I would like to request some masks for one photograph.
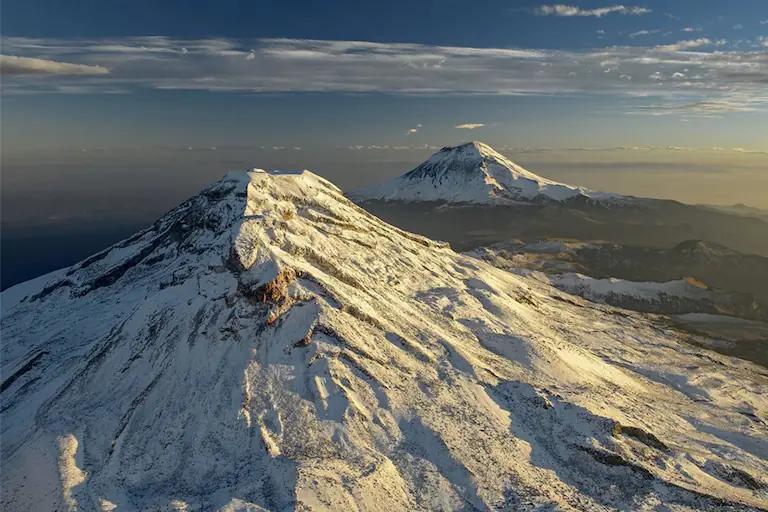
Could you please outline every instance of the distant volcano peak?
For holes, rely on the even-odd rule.
[[[357,196],[367,200],[403,201],[407,202],[422,201],[435,201],[453,203],[467,203],[494,204],[563,201],[581,196],[589,197],[593,194],[585,188],[561,183],[539,176],[516,164],[486,144],[478,141],[470,141],[459,145],[444,147],[414,169],[390,181],[360,191]]]
[[[473,152],[481,156],[488,154],[499,155],[492,147],[480,141],[470,141],[454,146],[447,146],[442,148],[439,152],[447,152],[458,151],[470,153]]]

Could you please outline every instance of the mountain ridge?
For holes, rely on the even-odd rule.
[[[2,292],[2,405],[3,507],[15,510],[201,509],[226,511],[303,509],[418,510],[498,510],[650,508],[661,502],[697,509],[768,507],[768,461],[750,444],[766,434],[765,376],[752,364],[691,348],[683,334],[662,330],[644,316],[590,303],[460,254],[443,244],[390,226],[349,201],[337,187],[310,172],[253,171],[231,174],[173,210],[145,230],[73,266]]]

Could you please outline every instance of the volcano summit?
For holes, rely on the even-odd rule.
[[[484,143],[475,141],[451,147],[444,147],[414,169],[392,180],[357,192],[355,197],[366,200],[403,201],[439,201],[451,203],[504,204],[550,201],[562,201],[579,197],[607,198],[616,196],[592,192],[585,188],[564,184],[541,177],[514,163]]]

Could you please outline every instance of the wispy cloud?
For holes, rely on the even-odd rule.
[[[708,38],[697,38],[699,39],[687,40],[683,40],[672,44],[657,46],[658,50],[669,52],[675,52],[689,50],[709,46],[721,46],[725,44],[725,40],[721,40],[713,41]]]
[[[655,34],[660,32],[660,30],[656,29],[652,30],[640,30],[629,34],[629,37],[634,39],[641,36],[645,36]]]
[[[464,124],[459,124],[454,127],[454,128],[459,129],[467,129],[472,130],[480,128],[486,126],[484,123],[462,123]]]
[[[399,151],[428,150],[435,150],[440,148],[437,146],[428,144],[414,145],[385,145],[372,144],[370,145],[355,145],[347,146],[346,149],[354,151],[386,151],[390,150]]]
[[[81,75],[51,75],[8,73],[2,83],[4,94],[128,92],[142,89],[228,91],[263,93],[287,92],[381,93],[419,95],[446,94],[479,95],[601,95],[629,98],[634,104],[675,105],[700,115],[699,102],[723,102],[755,110],[767,109],[768,51],[755,39],[750,47],[724,49],[724,42],[701,38],[658,46],[613,46],[573,51],[529,48],[483,48],[438,46],[418,44],[286,39],[179,39],[160,37],[85,40],[2,38],[3,50],[26,60],[62,63],[74,62]]]
[[[109,70],[102,66],[77,64],[43,59],[3,55],[0,55],[0,74],[5,76],[10,75],[104,75],[109,74]]]
[[[644,7],[616,5],[590,9],[584,9],[576,6],[564,4],[553,4],[551,5],[543,5],[535,9],[535,13],[539,15],[547,15],[567,17],[602,17],[610,14],[633,15],[639,15],[649,13],[652,11]]]
[[[418,124],[414,127],[410,128],[406,131],[406,134],[414,134],[418,133],[421,128],[422,128],[422,124]]]
[[[721,115],[725,113],[744,112],[751,112],[757,110],[758,102],[752,102],[747,98],[743,98],[736,100],[725,99],[723,100],[705,100],[684,104],[670,104],[646,105],[638,107],[632,114],[644,114],[661,116],[665,115],[698,113],[704,115]]]
[[[751,154],[764,155],[768,155],[768,150],[760,150],[737,147],[735,148],[731,148],[732,151],[739,153]]]

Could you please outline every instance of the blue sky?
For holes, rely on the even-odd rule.
[[[217,156],[188,164],[211,166],[205,180],[213,179],[231,165],[299,165],[322,170],[346,187],[404,171],[438,147],[471,139],[482,140],[556,178],[628,193],[670,195],[690,201],[737,202],[746,188],[745,202],[768,207],[765,176],[768,169],[768,4],[765,0],[589,1],[325,1],[61,1],[6,0],[2,1],[2,119],[4,196],[24,205],[41,177],[56,185],[94,175],[70,173],[71,169],[92,169],[92,173],[143,166],[172,177],[181,171],[167,159],[172,152],[215,152]],[[681,168],[690,173],[678,188],[657,186],[661,164],[677,177]],[[613,173],[567,175],[567,162],[603,169],[614,164]],[[747,168],[750,176],[712,181],[714,165],[726,172]],[[131,179],[115,170],[109,174],[123,184]],[[345,171],[333,176],[334,162],[343,162]],[[184,194],[205,182],[202,173]],[[111,162],[94,156],[112,154]]]
[[[627,3],[606,1],[562,1],[562,5],[579,8],[582,12],[574,13],[564,9],[543,17],[542,6],[553,6],[558,2],[495,0],[471,2],[462,0],[402,1],[290,1],[224,0],[213,2],[196,0],[156,1],[146,0],[58,1],[4,0],[3,6],[2,32],[7,36],[50,37],[110,37],[160,35],[183,38],[227,37],[238,38],[291,38],[352,40],[491,47],[591,48],[597,44],[596,31],[605,30],[602,44],[621,44],[629,42],[629,35],[641,30],[661,30],[651,42],[676,42],[679,30],[686,27],[701,28],[707,37],[746,38],[765,34],[756,25],[768,15],[768,8],[763,0],[739,0],[732,2],[713,0],[644,1]],[[635,14],[627,10],[599,11],[616,5],[644,10]]]

